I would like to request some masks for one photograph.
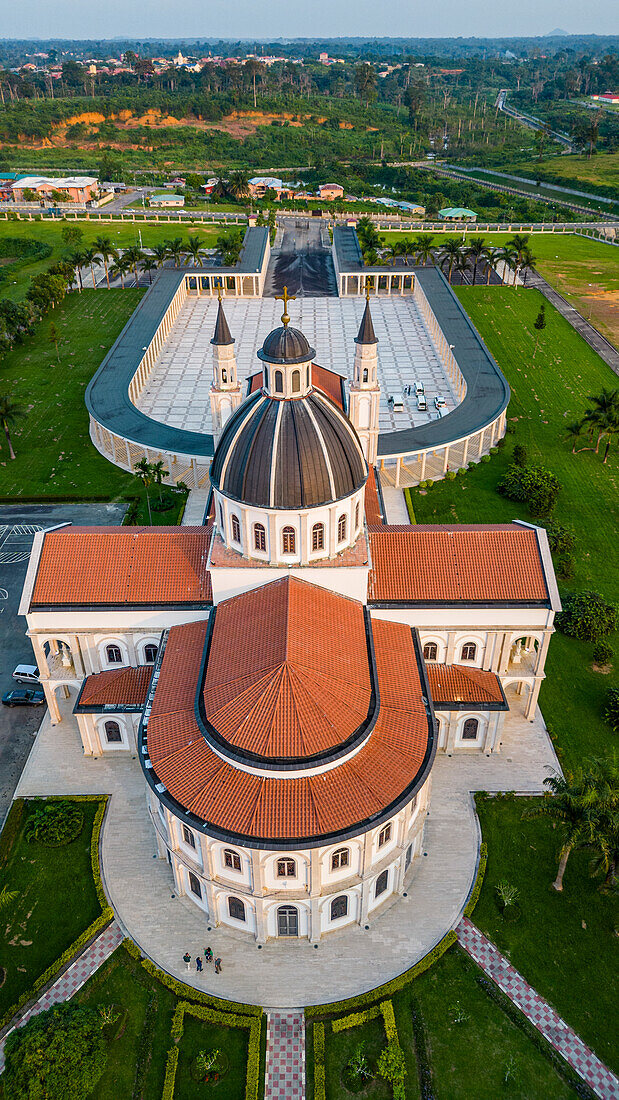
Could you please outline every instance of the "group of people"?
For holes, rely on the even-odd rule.
[[[215,974],[221,973],[222,967],[222,961],[220,957],[214,957],[212,949],[208,945],[204,950],[204,959],[207,964],[214,963],[214,970]],[[202,958],[199,954],[195,960],[196,970],[199,974],[203,972],[203,962]],[[190,953],[186,952],[183,957],[183,960],[189,970],[191,966],[192,959]]]

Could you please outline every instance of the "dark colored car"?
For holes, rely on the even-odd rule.
[[[6,693],[2,697],[2,703],[7,706],[11,707],[20,706],[39,706],[45,704],[45,698],[43,690],[33,689],[15,689]]]

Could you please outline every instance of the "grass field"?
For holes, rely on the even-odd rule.
[[[93,821],[99,802],[80,803],[84,816],[84,826],[80,836],[68,845],[52,848],[24,840],[23,831],[32,803],[26,809],[21,828],[0,874],[0,888],[6,885],[9,891],[17,891],[19,897],[3,911],[3,935],[0,939],[0,967],[6,970],[5,980],[0,986],[0,1017],[4,1014],[46,969],[61,955],[101,912],[94,885],[91,868],[90,845]]]
[[[571,446],[561,438],[566,423],[583,415],[589,395],[617,385],[617,378],[551,306],[546,310],[547,326],[541,335],[536,358],[532,361],[534,321],[542,297],[537,292],[496,288],[457,288],[457,294],[506,375],[512,390],[508,422],[516,433],[507,436],[505,446],[490,462],[473,468],[465,478],[438,483],[425,495],[414,489],[411,494],[418,523],[508,522],[519,516],[530,521],[528,510],[496,494],[496,487],[508,465],[515,441],[524,444],[531,460],[543,463],[554,472],[563,486],[555,511],[556,519],[571,526],[576,532],[575,573],[570,582],[561,582],[562,590],[595,587],[611,600],[619,603],[619,542],[616,535],[619,519],[619,461],[613,451],[606,467],[592,451],[571,455]],[[610,750],[612,735],[601,714],[605,689],[619,685],[619,659],[609,676],[592,672],[592,646],[556,633],[552,641],[539,703],[555,738],[564,765],[576,766],[584,757]]]
[[[473,920],[550,1003],[612,1069],[619,1070],[616,1030],[617,981],[619,954],[616,932],[617,900],[598,892],[599,879],[591,879],[588,868],[589,856],[586,852],[573,853],[569,858],[562,894],[550,888],[557,871],[559,842],[550,822],[524,819],[522,814],[538,800],[508,797],[476,800],[484,839],[488,845],[488,863],[483,887]],[[496,884],[505,879],[519,890],[520,917],[514,921],[505,921],[496,903]]]
[[[0,389],[6,390],[27,409],[27,415],[16,423],[12,436],[16,459],[10,461],[5,441],[0,449],[0,497],[18,498],[107,495],[110,499],[124,491],[135,489],[136,481],[114,466],[96,451],[88,436],[88,416],[84,401],[85,387],[138,303],[142,291],[129,289],[90,291],[71,294],[37,326],[36,332],[3,359]],[[48,338],[52,320],[60,334],[58,363],[55,347]]]
[[[619,152],[599,153],[591,158],[575,155],[563,155],[544,159],[531,165],[519,163],[504,166],[504,171],[520,174],[530,174],[532,178],[537,178],[551,182],[560,182],[568,186],[586,190],[588,185],[598,186],[615,189],[619,197]]]
[[[126,248],[140,244],[140,233],[143,247],[150,248],[177,237],[187,240],[190,234],[196,234],[207,247],[214,247],[217,237],[224,227],[204,227],[201,221],[188,221],[162,224],[137,222],[88,222],[80,219],[77,224],[83,232],[82,247],[89,247],[98,236],[109,237],[114,246]],[[62,228],[73,223],[71,219],[66,221],[36,220],[0,221],[0,237],[24,237],[49,244],[53,250],[52,255],[44,260],[33,263],[20,262],[10,266],[7,279],[0,287],[1,296],[20,300],[24,298],[29,285],[30,277],[39,273],[71,251],[62,240]]]

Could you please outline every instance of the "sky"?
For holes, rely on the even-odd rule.
[[[80,39],[124,37],[137,38],[250,38],[364,36],[448,37],[463,36],[492,37],[544,35],[558,28],[573,34],[619,34],[619,10],[615,0],[526,0],[435,0],[430,4],[417,0],[393,0],[388,4],[379,4],[374,0],[299,0],[294,4],[287,0],[179,0],[102,0],[94,3],[87,0],[22,0],[18,3],[0,0],[0,36],[7,38],[63,38]]]

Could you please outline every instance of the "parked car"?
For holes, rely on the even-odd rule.
[[[403,395],[399,393],[390,396],[390,400],[391,406],[394,412],[404,412],[404,402]]]
[[[434,405],[437,410],[443,409],[447,406],[443,396],[437,394],[434,399]]]
[[[39,689],[15,689],[2,695],[2,703],[6,706],[10,707],[21,706],[39,706],[45,704],[45,698],[43,690]]]
[[[417,409],[420,411],[427,411],[427,401],[424,393],[417,393]]]
[[[19,683],[39,686],[40,682],[40,676],[38,667],[33,665],[19,664],[15,669],[12,675],[14,680]]]
[[[417,380],[414,384],[414,392],[416,396],[423,395],[425,391],[423,383]]]

